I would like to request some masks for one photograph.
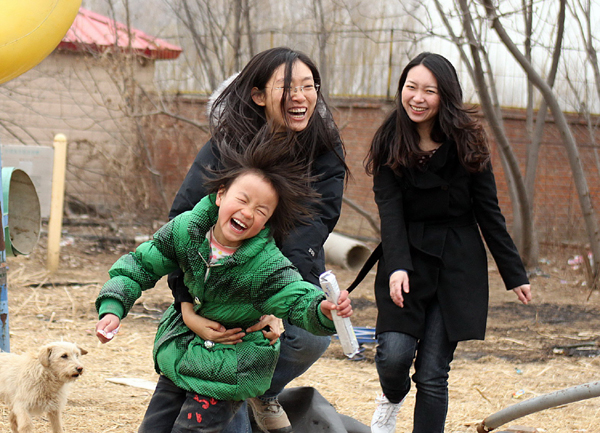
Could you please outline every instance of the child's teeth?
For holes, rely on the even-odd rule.
[[[245,229],[246,228],[247,228],[245,224],[240,221],[236,219],[233,220],[239,225]]]

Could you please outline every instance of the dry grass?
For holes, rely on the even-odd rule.
[[[117,338],[109,344],[101,345],[94,336],[96,317],[94,302],[98,290],[107,277],[106,270],[122,251],[101,251],[82,241],[76,241],[74,245],[64,248],[60,271],[51,277],[44,270],[45,256],[41,245],[32,257],[10,258],[8,276],[11,341],[11,351],[19,353],[53,340],[75,341],[90,352],[83,359],[87,372],[73,385],[64,417],[67,432],[136,432],[151,395],[150,391],[106,382],[109,377],[130,377],[155,380],[151,352],[158,311],[172,297],[163,280],[155,289],[144,294],[133,315],[126,319]],[[491,267],[492,293],[488,339],[484,342],[468,342],[459,346],[450,377],[450,404],[446,432],[474,432],[476,423],[496,411],[530,397],[597,380],[600,373],[600,357],[569,357],[552,354],[552,346],[581,341],[597,341],[600,337],[600,296],[594,292],[587,302],[588,291],[581,285],[582,273],[566,267],[567,252],[556,252],[544,271],[550,277],[533,279],[536,300],[528,310],[521,310],[511,295],[502,290],[495,270]],[[342,413],[369,424],[379,386],[373,358],[374,347],[366,347],[364,362],[344,360],[338,342],[334,341],[327,353],[304,375],[293,382],[290,386],[313,386]],[[597,422],[600,417],[600,399],[596,398],[545,411],[519,419],[514,424],[536,427],[541,431],[557,433],[598,431]],[[362,326],[373,325],[375,317],[371,276],[353,295],[357,306],[353,323]],[[414,394],[413,389],[400,413],[398,432],[410,432]],[[562,322],[545,320],[551,310],[572,314]],[[8,431],[6,408],[0,404],[0,431]],[[351,272],[335,269],[342,287],[353,277]],[[49,431],[48,420],[36,417],[36,431]],[[524,394],[518,399],[514,394],[522,390]]]

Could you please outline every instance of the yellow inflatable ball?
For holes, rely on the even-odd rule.
[[[0,0],[0,84],[10,80],[22,74],[37,65],[55,49],[71,26],[77,14],[82,0]]]

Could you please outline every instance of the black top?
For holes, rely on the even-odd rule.
[[[374,179],[374,193],[380,216],[383,256],[378,265],[375,287],[378,309],[377,332],[398,331],[422,338],[425,312],[433,298],[439,301],[449,338],[453,341],[484,338],[488,304],[488,278],[486,250],[482,241],[482,235],[497,265],[505,285],[509,290],[528,283],[526,272],[515,245],[507,231],[505,221],[498,204],[495,180],[491,167],[482,172],[470,173],[460,164],[455,143],[445,142],[431,157],[425,167],[401,168],[401,174],[395,173],[388,167],[382,167]],[[398,269],[408,270],[410,293],[404,294],[404,309],[394,305],[389,293],[389,274]]]

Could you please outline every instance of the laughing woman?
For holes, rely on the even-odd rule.
[[[394,433],[399,409],[411,386],[410,369],[414,361],[415,372],[412,378],[417,388],[413,433],[443,433],[448,406],[448,373],[458,341],[484,338],[488,303],[488,281],[486,252],[480,231],[496,263],[507,289],[512,289],[524,305],[531,300],[530,286],[519,254],[507,230],[499,207],[486,136],[482,127],[463,106],[462,92],[455,69],[443,56],[423,52],[408,64],[400,77],[396,107],[376,133],[366,160],[367,172],[373,175],[375,198],[381,219],[383,256],[379,263],[375,285],[378,313],[377,324],[378,346],[375,360],[383,393],[373,417],[371,427],[373,433]]]
[[[314,216],[309,224],[298,224],[291,233],[278,243],[283,253],[297,268],[305,280],[318,286],[318,277],[325,269],[323,244],[338,221],[341,209],[344,180],[348,170],[344,160],[344,148],[330,111],[320,93],[321,77],[313,61],[303,53],[284,47],[279,47],[258,53],[214,100],[209,113],[212,137],[199,152],[176,196],[169,216],[172,218],[192,208],[206,193],[204,182],[210,167],[219,167],[221,163],[217,143],[242,151],[258,136],[272,134],[285,136],[284,142],[289,146],[287,156],[303,164],[307,173],[315,179],[311,186],[321,197],[313,212]],[[280,338],[281,350],[270,389],[263,395],[249,400],[256,422],[263,432],[287,433],[292,431],[288,418],[276,398],[287,384],[307,370],[328,347],[331,338],[315,336],[284,320],[285,329]],[[204,332],[199,334],[203,339],[226,344],[235,344],[247,333],[261,329],[273,339],[279,336],[277,321],[272,317],[266,317],[250,329],[226,329],[217,322],[205,320]],[[180,275],[170,275],[169,284],[177,301],[192,301]],[[238,433],[246,431],[248,423],[243,410],[227,432]]]

